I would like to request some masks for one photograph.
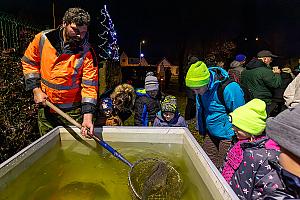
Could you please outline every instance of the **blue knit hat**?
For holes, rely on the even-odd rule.
[[[235,61],[242,62],[246,60],[246,56],[242,54],[238,54],[237,56],[236,54]]]
[[[105,99],[101,99],[101,102],[100,109],[104,111],[105,112],[109,110],[112,110],[113,108],[112,99],[110,98],[103,98]]]

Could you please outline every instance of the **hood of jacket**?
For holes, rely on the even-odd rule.
[[[147,96],[145,97],[150,97],[150,95],[145,92],[147,91],[143,88],[138,88],[137,90],[136,88],[136,92],[135,90],[137,97],[138,97]]]
[[[246,69],[249,69],[247,70],[261,67],[272,68],[270,67],[266,64],[260,60],[256,58],[254,58],[246,65]]]
[[[229,76],[227,72],[227,71],[222,68],[218,67],[210,67],[208,68],[211,75],[210,77],[210,81],[208,87],[210,89],[214,88],[216,84],[218,84],[222,82],[223,82],[229,78]]]
[[[238,61],[235,61],[231,62],[231,63],[229,67],[231,69],[242,67],[243,67],[243,63],[242,63]]]
[[[273,161],[269,161],[270,165],[277,171],[277,173],[282,181],[283,182],[285,191],[289,194],[293,196],[298,199],[300,198],[300,177],[296,176],[289,172],[284,169],[283,168],[278,162],[271,160]]]

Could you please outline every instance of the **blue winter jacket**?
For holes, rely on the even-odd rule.
[[[225,139],[230,140],[234,133],[231,122],[229,121],[229,117],[225,107],[220,101],[217,94],[217,90],[220,83],[223,82],[229,78],[228,73],[223,69],[219,67],[210,67],[209,69],[210,75],[211,73],[208,89],[202,96],[198,95],[196,97],[196,105],[198,113],[198,126],[200,134],[204,134],[208,131],[211,136],[221,140]],[[223,93],[226,106],[228,111],[231,112],[240,106],[245,105],[244,94],[239,84],[235,82],[232,82],[226,86]]]

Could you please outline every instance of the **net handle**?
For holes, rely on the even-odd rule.
[[[91,137],[99,144],[104,148],[109,151],[112,155],[120,160],[124,163],[128,165],[131,169],[133,166],[134,165],[130,162],[123,156],[112,147],[104,141],[95,135],[93,135],[89,133],[90,138]],[[81,129],[82,127],[82,125],[76,121],[70,116],[66,113],[64,112],[56,106],[50,102],[51,101],[46,100],[46,105],[48,106],[72,124]]]

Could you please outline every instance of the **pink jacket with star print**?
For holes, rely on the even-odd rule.
[[[277,144],[266,136],[258,137],[254,142],[249,142],[245,140],[238,141],[229,151],[226,157],[223,167],[222,171],[222,175],[232,188],[240,199],[256,199],[259,195],[255,190],[256,185],[260,180],[262,178],[271,171],[271,167],[268,162],[270,160],[278,160],[279,148]]]

